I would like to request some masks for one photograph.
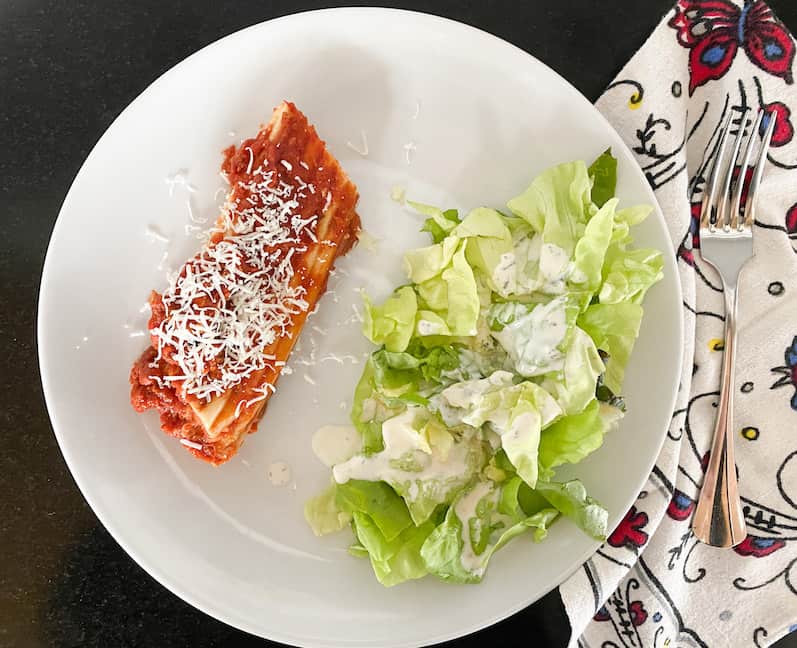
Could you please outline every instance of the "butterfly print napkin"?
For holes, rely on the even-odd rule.
[[[635,154],[662,208],[677,257],[684,298],[685,346],[684,364],[677,404],[661,454],[639,497],[600,550],[559,588],[573,629],[571,645],[585,648],[766,646],[797,627],[797,204],[797,87],[794,83],[795,40],[763,1],[680,0],[596,103]],[[718,549],[698,543],[691,531],[691,520],[706,464],[717,401],[722,354],[724,313],[719,278],[700,258],[697,224],[710,161],[707,153],[729,114],[737,130],[761,108],[768,112],[761,129],[777,114],[769,161],[760,191],[754,235],[755,256],[740,281],[740,323],[735,390],[736,457],[748,536],[734,549]]]

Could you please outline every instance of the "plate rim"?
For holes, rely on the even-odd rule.
[[[292,645],[298,645],[310,648],[329,648],[332,644],[325,642],[309,641],[284,633],[277,627],[267,635],[244,620],[228,616],[228,611],[214,608],[175,581],[153,561],[136,552],[125,539],[124,532],[95,500],[86,488],[74,455],[65,440],[66,432],[58,427],[55,403],[55,394],[48,370],[49,344],[42,315],[48,298],[48,278],[51,273],[53,244],[64,225],[63,215],[69,210],[73,190],[82,179],[89,161],[109,134],[116,131],[141,97],[153,91],[197,57],[204,56],[230,39],[243,33],[282,23],[300,22],[310,15],[329,14],[356,14],[360,16],[369,14],[373,17],[403,16],[436,22],[445,28],[464,29],[477,39],[496,42],[519,53],[530,62],[542,66],[585,107],[592,110],[607,129],[617,135],[619,144],[630,159],[635,160],[628,146],[606,118],[573,84],[551,67],[526,50],[496,35],[467,23],[433,13],[396,8],[362,7],[335,7],[297,12],[258,22],[224,35],[193,52],[162,73],[136,95],[102,133],[86,156],[68,189],[48,240],[42,271],[37,302],[35,339],[40,377],[47,413],[61,453],[76,486],[98,520],[122,549],[150,576],[170,592],[210,617],[257,637]],[[432,645],[466,636],[490,627],[528,607],[557,588],[581,567],[601,547],[596,540],[569,568],[562,571],[556,582],[537,597],[533,596],[505,609],[498,615],[472,623],[453,633],[436,634],[421,641],[410,640],[392,643],[393,648],[414,648],[425,645]],[[673,248],[669,246],[664,252],[666,270],[673,274],[676,301],[682,301],[682,288]],[[634,170],[643,182],[645,191],[663,230],[667,233],[666,220],[654,193],[637,163]],[[684,329],[683,317],[677,317],[677,324],[676,375],[680,377],[683,369]],[[650,474],[660,454],[667,435],[667,427],[661,429],[656,451],[646,463],[645,474]],[[677,379],[671,387],[668,402],[670,412],[675,408],[679,385]],[[636,501],[638,490],[644,486],[644,481],[633,490],[624,507],[625,511]]]

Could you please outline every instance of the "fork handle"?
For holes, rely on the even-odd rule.
[[[734,454],[733,405],[733,391],[736,338],[737,287],[726,286],[724,292],[726,310],[724,355],[722,367],[720,396],[710,456],[692,523],[693,532],[701,542],[718,547],[731,547],[741,542],[746,536],[744,514],[739,494]]]

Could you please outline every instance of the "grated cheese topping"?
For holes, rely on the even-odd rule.
[[[404,148],[405,154],[406,164],[409,165],[411,164],[411,154],[417,150],[417,146],[414,141],[410,141],[403,145],[403,150]]]
[[[156,362],[168,351],[170,359],[179,367],[181,375],[163,377],[168,381],[180,381],[185,394],[208,401],[241,383],[254,373],[273,366],[274,356],[264,352],[279,337],[289,335],[293,317],[308,310],[305,287],[294,284],[293,254],[307,250],[305,239],[317,240],[315,233],[318,217],[302,218],[298,200],[306,196],[301,188],[296,189],[259,166],[246,181],[238,181],[239,192],[231,192],[222,210],[221,229],[226,236],[190,260],[172,277],[162,297],[166,313],[163,322],[150,332],[158,339]],[[266,384],[255,399],[238,404],[246,407],[266,397],[273,386]]]
[[[361,142],[360,146],[358,146],[349,141],[346,142],[346,146],[363,157],[367,157],[369,153],[368,140],[365,131],[361,129]]]

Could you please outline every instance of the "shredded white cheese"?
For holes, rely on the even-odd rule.
[[[168,251],[164,251],[164,252],[157,266],[157,271],[161,271],[165,269],[166,265],[165,265],[168,259]]]
[[[174,190],[176,186],[180,186],[190,193],[196,192],[196,187],[190,183],[189,183],[185,174],[186,170],[180,170],[175,173],[170,175],[165,178],[165,182],[168,186],[169,197],[174,197]]]
[[[156,226],[152,225],[148,225],[145,230],[145,234],[152,239],[164,243],[169,243],[169,238],[162,234]]]
[[[405,152],[405,156],[407,165],[411,165],[411,154],[418,149],[414,142],[410,141],[403,146]]]
[[[192,198],[189,196],[186,200],[187,209],[190,222],[194,224],[204,224],[207,222],[207,218],[200,218],[196,217],[194,211],[193,207]]]
[[[294,285],[293,254],[308,249],[301,244],[307,239],[314,240],[318,217],[302,218],[298,208],[303,194],[261,167],[252,172],[250,180],[239,182],[246,199],[229,197],[222,211],[223,231],[228,235],[189,261],[172,277],[163,297],[166,315],[162,323],[150,332],[157,338],[158,360],[168,348],[169,357],[180,367],[181,374],[167,378],[182,382],[183,393],[207,400],[223,393],[274,361],[263,353],[278,338],[288,334],[294,316],[308,310],[304,286]],[[254,399],[242,402],[239,407],[247,407],[267,397],[265,391]]]
[[[367,157],[369,153],[368,143],[366,134],[364,130],[361,130],[361,144],[359,147],[355,145],[350,141],[346,141],[346,146],[363,157]]]
[[[198,450],[202,450],[203,448],[204,447],[200,444],[186,439],[180,439],[180,443],[185,446]]]

